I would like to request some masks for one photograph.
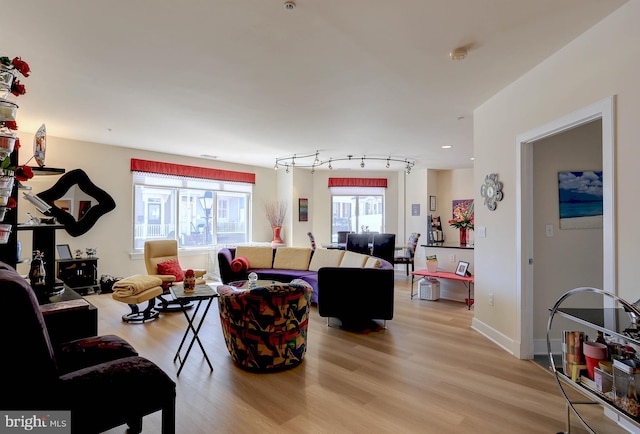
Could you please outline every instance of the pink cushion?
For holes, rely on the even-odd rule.
[[[167,261],[163,262],[157,264],[158,274],[165,275],[172,275],[176,277],[176,281],[184,281],[184,273],[177,259]]]
[[[236,273],[245,271],[249,268],[249,263],[246,257],[241,256],[239,257],[234,258],[230,264],[231,270]]]

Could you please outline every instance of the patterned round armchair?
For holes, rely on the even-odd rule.
[[[224,285],[217,288],[219,295],[218,302],[222,329],[226,344],[233,361],[240,367],[252,371],[269,371],[287,369],[297,366],[303,359],[306,349],[309,310],[311,302],[312,287],[304,280],[296,279],[289,283],[285,283],[258,281],[258,287],[251,289],[245,289]]]

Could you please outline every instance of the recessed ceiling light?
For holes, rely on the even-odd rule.
[[[295,3],[290,1],[288,1],[284,3],[284,9],[290,12],[294,10],[296,7]]]
[[[452,145],[442,145],[441,148],[444,149],[451,149],[452,147]]]
[[[470,157],[470,161],[471,159],[472,161],[476,159],[474,157]]]
[[[468,53],[468,49],[465,47],[460,47],[456,48],[450,52],[450,56],[451,60],[460,61],[465,59]]]

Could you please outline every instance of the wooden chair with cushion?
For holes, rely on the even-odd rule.
[[[411,271],[414,271],[414,262],[415,252],[420,234],[421,233],[412,233],[409,238],[406,246],[402,251],[402,253],[394,258],[393,263],[396,264],[406,264],[406,271],[407,277],[409,274],[409,267],[411,267]]]
[[[181,266],[178,259],[178,244],[177,240],[151,240],[144,243],[144,256],[147,273],[161,279],[163,283],[163,294],[157,297],[160,302],[159,311],[175,311],[192,307],[193,303],[189,302],[185,303],[173,299],[170,293],[169,286],[175,283],[180,282],[184,279],[184,271]],[[196,278],[200,279],[200,284],[205,282],[201,279],[207,271],[200,269],[195,270]]]

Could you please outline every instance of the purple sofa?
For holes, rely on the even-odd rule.
[[[313,292],[311,300],[314,305],[318,303],[319,292],[321,287],[326,287],[334,284],[339,288],[345,277],[345,273],[349,274],[349,268],[333,267],[327,267],[321,268],[324,281],[322,286],[319,281],[319,273],[315,271],[268,268],[251,268],[242,272],[234,273],[231,268],[231,263],[235,256],[236,248],[223,248],[218,253],[218,259],[221,279],[224,284],[240,280],[246,280],[249,272],[256,272],[260,279],[268,280],[270,279],[287,283],[295,279],[302,279],[311,285]],[[379,278],[382,286],[386,287],[386,292],[393,292],[393,275],[394,265],[386,261],[378,258],[381,264],[380,268],[360,268],[362,274],[358,274],[359,277],[363,276],[367,276],[367,281],[375,281]],[[276,249],[272,250],[275,258]],[[390,307],[392,312],[393,306]]]

